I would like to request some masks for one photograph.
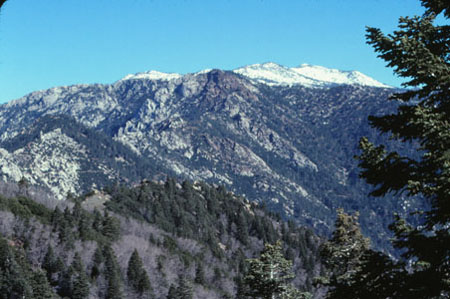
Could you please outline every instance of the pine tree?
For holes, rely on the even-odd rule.
[[[400,102],[397,112],[390,115],[369,118],[371,125],[382,133],[390,135],[393,139],[409,143],[417,152],[412,156],[389,150],[383,145],[374,145],[365,137],[359,142],[362,153],[359,157],[362,178],[375,187],[371,195],[376,196],[383,196],[389,193],[424,199],[430,207],[413,215],[420,225],[414,225],[398,216],[391,227],[395,235],[394,246],[402,251],[405,263],[399,263],[395,271],[399,284],[396,294],[389,297],[404,298],[443,298],[450,296],[450,202],[448,196],[450,190],[450,26],[444,23],[450,18],[450,0],[421,0],[422,4],[427,10],[422,16],[400,18],[399,29],[392,34],[384,35],[379,28],[367,28],[368,43],[372,45],[389,67],[393,67],[396,74],[409,80],[403,86],[412,88],[405,92],[395,94],[392,98]],[[443,25],[435,24],[437,15],[442,15]]]
[[[91,224],[90,220],[87,215],[86,212],[83,211],[81,215],[79,220],[78,227],[79,236],[82,241],[86,241],[91,238],[92,238],[91,228]]]
[[[141,276],[138,282],[137,289],[138,293],[142,295],[146,293],[148,297],[153,298],[153,292],[149,277],[146,271],[144,270],[141,274]]]
[[[205,284],[205,275],[203,265],[200,263],[198,263],[196,270],[194,282],[198,284],[203,285]]]
[[[191,283],[187,278],[186,276],[182,275],[180,275],[178,281],[178,285],[176,288],[174,284],[171,284],[167,295],[166,299],[192,299],[193,297],[193,291]]]
[[[47,277],[48,281],[52,282],[52,277],[55,272],[56,274],[57,268],[56,258],[53,249],[51,245],[49,245],[47,249],[46,255],[45,255],[42,263],[42,267],[46,272]]]
[[[342,298],[369,299],[390,298],[406,298],[398,291],[405,287],[401,272],[397,271],[398,265],[385,254],[371,250],[367,250],[360,258],[360,262],[357,270],[352,274],[351,278],[334,285],[334,288],[327,294],[327,298],[333,298],[337,299]]]
[[[289,290],[289,281],[293,279],[294,275],[291,269],[292,265],[292,262],[285,259],[282,252],[282,245],[281,241],[278,241],[274,244],[266,244],[259,259],[248,259],[249,269],[244,278],[245,283],[248,287],[248,292],[246,295],[251,297],[268,299],[281,298]]]
[[[73,285],[72,299],[83,299],[88,297],[90,289],[89,281],[87,276],[85,272],[84,271],[77,274],[74,280]]]
[[[102,226],[102,231],[103,235],[109,239],[111,241],[115,241],[119,239],[120,235],[120,223],[118,219],[114,217],[109,215],[109,214],[105,209]]]
[[[328,285],[332,288],[339,284],[346,284],[350,283],[353,276],[360,268],[362,255],[370,248],[370,240],[362,235],[358,221],[359,214],[350,215],[345,213],[343,209],[338,209],[337,214],[337,218],[335,224],[335,229],[330,240],[323,244],[320,252],[323,263],[330,272],[329,277],[322,279],[322,283]]]
[[[51,222],[53,229],[54,232],[56,232],[60,222],[61,222],[63,218],[63,214],[59,208],[57,207],[56,206],[51,216]]]
[[[73,268],[69,266],[65,271],[63,271],[59,278],[58,285],[58,294],[62,297],[72,297],[73,287],[73,278],[74,272]]]
[[[142,261],[136,249],[135,249],[132,254],[129,260],[128,265],[127,272],[128,284],[137,292],[141,294],[151,290],[151,286],[149,278],[147,273],[143,266]]]
[[[193,297],[193,291],[191,283],[186,276],[182,275],[179,277],[179,281],[177,289],[178,298],[188,299],[192,299]]]
[[[129,260],[128,264],[127,273],[128,283],[135,289],[137,289],[137,285],[141,274],[143,269],[143,264],[141,259],[136,249],[135,249],[132,254]]]
[[[72,248],[75,240],[75,237],[72,230],[73,228],[73,219],[70,211],[67,207],[62,215],[62,217],[57,225],[59,241],[62,245],[63,243],[67,250],[68,249]]]
[[[110,274],[108,279],[108,283],[106,297],[108,299],[122,299],[123,297],[122,293],[121,284],[120,274],[116,272]]]
[[[167,299],[176,299],[181,298],[178,295],[177,289],[175,285],[173,284],[171,284],[167,295],[166,298]]]
[[[101,265],[104,261],[104,258],[102,250],[99,245],[95,251],[93,257],[93,264],[91,270],[91,275],[90,273],[91,278],[95,280],[100,274],[101,269]]]
[[[93,212],[94,216],[94,221],[93,219],[92,227],[95,231],[100,232],[102,231],[103,227],[103,217],[99,210],[96,207]]]
[[[72,261],[71,266],[75,272],[80,273],[84,272],[85,271],[83,263],[81,259],[81,257],[78,252],[76,252]]]
[[[69,207],[64,208],[63,217],[64,218],[68,225],[68,226],[72,227],[75,223],[74,224],[74,219],[72,215],[72,213]]]
[[[246,294],[250,293],[249,292],[249,287],[245,282],[242,276],[240,275],[238,276],[236,276],[234,280],[235,280],[236,288],[236,293],[235,298],[238,299],[245,299],[249,298]]]
[[[186,180],[182,182],[182,186],[183,196],[187,201],[190,201],[193,197],[193,193],[194,193],[192,184],[190,181]]]
[[[0,298],[4,299],[13,298],[23,298],[21,297],[31,298],[32,294],[32,290],[30,286],[30,282],[29,275],[27,269],[24,269],[16,259],[16,255],[13,249],[8,244],[7,240],[0,236]]]
[[[28,196],[29,192],[28,190],[29,188],[29,181],[24,177],[23,177],[19,180],[18,184],[19,190],[20,195],[24,196]]]
[[[243,245],[247,245],[249,240],[249,229],[247,221],[244,213],[242,212],[240,212],[237,216],[236,222],[237,230],[237,238]]]
[[[107,245],[103,250],[103,255],[105,259],[104,275],[108,283],[107,290],[106,299],[118,299],[122,298],[122,283],[120,274],[120,270],[115,253],[111,247]]]
[[[65,265],[61,257],[58,256],[56,259],[54,266],[54,274],[56,274],[56,276],[53,280],[49,280],[52,285],[57,283],[58,279],[62,274],[65,270]]]
[[[54,298],[54,294],[51,287],[50,286],[45,273],[40,270],[35,271],[32,276],[31,284],[33,291],[33,298],[36,299],[49,299]]]
[[[169,198],[173,198],[175,195],[177,191],[176,182],[174,178],[167,177],[164,187],[165,190],[167,195]]]
[[[81,204],[80,200],[76,200],[74,205],[72,209],[72,217],[75,222],[78,222],[80,219],[84,211],[81,205]]]
[[[89,282],[86,274],[84,265],[78,252],[74,256],[73,260],[70,267],[74,270],[71,278],[72,282],[72,299],[79,299],[86,298],[89,293]]]

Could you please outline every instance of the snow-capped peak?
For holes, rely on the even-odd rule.
[[[177,73],[166,73],[152,70],[147,72],[142,72],[134,74],[130,74],[121,79],[121,81],[125,80],[138,79],[162,80],[163,80],[167,81],[179,78],[183,76]]]
[[[269,85],[300,85],[308,87],[323,87],[342,84],[370,86],[386,88],[391,87],[382,83],[357,71],[341,71],[341,70],[306,64],[303,64],[298,67],[287,67],[271,62],[250,65],[235,69],[233,72],[240,74],[252,80]],[[177,73],[166,73],[153,70],[152,71],[130,74],[121,79],[120,81],[135,79],[162,80],[166,81],[175,80],[184,76]],[[206,69],[192,74],[191,75],[197,76],[208,72],[212,69]]]
[[[234,70],[234,72],[240,74],[258,82],[270,85],[301,85],[309,87],[321,87],[340,84],[360,85],[387,88],[391,87],[384,84],[357,71],[343,71],[319,66],[315,66],[307,64],[303,64],[298,67],[289,68],[272,62],[261,64],[256,64],[243,67]]]

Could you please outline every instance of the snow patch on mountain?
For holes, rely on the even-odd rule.
[[[240,74],[252,80],[272,86],[281,85],[287,86],[300,85],[307,87],[324,87],[342,84],[370,86],[384,88],[392,88],[392,87],[382,83],[358,71],[341,71],[341,70],[306,64],[303,64],[298,67],[287,67],[271,62],[266,63],[249,65],[235,69],[233,72]],[[207,73],[212,69],[206,69],[195,73],[184,75],[176,73],[166,73],[153,70],[146,72],[142,72],[134,74],[130,74],[118,81],[145,79],[150,80],[155,80],[170,81],[182,78],[186,76],[195,76]]]
[[[135,80],[142,79],[155,80],[170,81],[175,80],[181,78],[185,76],[195,76],[204,74],[208,73],[213,70],[209,68],[193,73],[184,75],[176,73],[166,73],[153,70],[145,72],[141,72],[134,74],[129,74],[127,75],[123,78],[118,81],[118,82],[128,80]]]
[[[129,80],[143,79],[156,80],[161,80],[168,81],[180,78],[182,77],[182,75],[177,73],[166,73],[153,70],[146,72],[142,72],[134,74],[130,74],[121,79],[120,81]]]
[[[234,72],[242,75],[255,81],[269,85],[300,85],[308,87],[325,87],[340,84],[359,85],[386,88],[390,88],[390,86],[384,84],[357,71],[344,71],[318,66],[303,64],[301,66],[289,68],[272,62],[267,63],[250,65],[233,70]]]
[[[199,75],[207,73],[213,70],[209,68],[207,69],[205,69],[198,72],[194,73],[194,75]]]

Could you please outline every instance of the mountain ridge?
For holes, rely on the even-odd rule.
[[[248,65],[231,70],[234,73],[240,74],[253,81],[270,85],[300,85],[310,87],[319,87],[321,88],[340,84],[359,85],[387,88],[393,88],[357,71],[341,71],[341,70],[312,65],[304,63],[297,67],[286,67],[273,62],[267,62],[265,63]],[[143,79],[156,80],[162,80],[167,81],[180,79],[183,75],[176,73],[166,73],[153,70],[150,71],[127,75],[118,81],[129,80]],[[197,75],[207,73],[213,69],[206,69],[187,75]]]
[[[343,71],[335,69],[306,64],[304,63],[297,67],[287,67],[271,62],[266,63],[250,65],[232,70],[258,82],[270,85],[300,85],[310,87],[320,87],[320,88],[342,84],[368,86],[386,88],[393,88],[365,75],[358,71]]]
[[[312,88],[299,85],[287,86],[262,84],[230,71],[212,70],[199,74],[189,74],[172,80],[146,79],[130,79],[108,84],[82,85],[55,88],[31,94],[19,100],[0,106],[0,147],[34,124],[39,117],[56,114],[75,119],[81,125],[100,132],[115,142],[119,142],[150,163],[163,168],[165,173],[176,177],[227,186],[230,190],[251,200],[266,202],[270,208],[322,232],[330,231],[336,208],[358,209],[367,216],[362,224],[364,228],[375,227],[371,233],[375,240],[386,234],[386,215],[393,210],[402,210],[402,204],[390,201],[371,202],[365,198],[369,188],[357,179],[358,170],[353,155],[357,153],[357,142],[362,135],[377,138],[367,123],[367,115],[388,113],[397,107],[395,102],[386,103],[386,99],[396,90],[388,88],[341,84],[320,88]],[[159,176],[150,170],[142,179]],[[87,192],[86,188],[80,188],[77,193]],[[100,189],[104,182],[96,182]]]

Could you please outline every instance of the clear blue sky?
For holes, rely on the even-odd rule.
[[[183,73],[195,72],[207,68],[232,69],[244,65],[271,61],[290,67],[306,63],[345,70],[358,70],[387,84],[398,86],[401,82],[384,63],[365,42],[365,25],[377,27],[388,33],[396,28],[398,17],[423,13],[419,0],[196,0],[8,0],[1,11],[0,20],[0,103],[20,97],[32,91],[63,85],[83,83],[111,83],[128,74],[150,70]]]

